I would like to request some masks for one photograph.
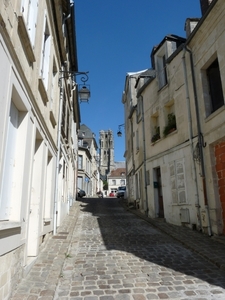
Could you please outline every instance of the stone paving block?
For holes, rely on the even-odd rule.
[[[62,239],[49,239],[48,246],[43,250],[36,263],[28,275],[21,283],[10,300],[28,300],[28,296],[32,300],[109,300],[133,300],[156,299],[185,300],[225,300],[225,273],[217,267],[224,254],[218,246],[217,242],[208,243],[209,238],[175,226],[169,226],[165,223],[154,221],[154,224],[143,219],[139,216],[123,209],[117,199],[109,199],[105,200],[84,198],[77,206],[72,208],[74,215],[70,214],[66,219],[64,224],[58,232],[58,236],[67,236],[66,240]],[[213,264],[203,258],[208,255],[211,245],[212,259],[217,262]],[[80,203],[89,211],[81,210]],[[191,250],[196,243],[196,251]],[[202,250],[203,256],[197,255]],[[185,245],[191,240],[190,246]]]

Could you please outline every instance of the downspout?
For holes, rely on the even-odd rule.
[[[145,129],[144,116],[143,99],[141,96],[141,101],[142,117],[142,124],[143,140],[143,146],[144,162],[144,176],[145,190],[146,204],[146,208],[145,213],[147,217],[148,215],[148,210],[149,212],[148,203],[148,199],[147,186],[146,169],[146,152],[145,135]]]
[[[63,18],[62,27],[63,34],[65,34],[65,21],[71,17],[71,13],[68,14],[68,15]],[[74,1],[70,1],[70,10],[74,5]]]
[[[192,159],[193,157],[194,150],[193,141],[193,135],[192,124],[191,111],[190,102],[189,89],[187,75],[187,71],[185,58],[186,50],[187,49],[183,48],[183,54],[182,58],[184,74],[185,85],[186,99],[187,108],[188,120],[188,126],[189,140],[189,144],[191,149]],[[202,226],[200,210],[199,197],[198,187],[197,180],[197,176],[196,165],[193,158],[192,163],[192,170],[194,178],[195,188],[195,206],[197,209],[197,214],[198,214],[197,218],[198,222],[198,226],[202,229],[201,230],[203,229]]]
[[[205,169],[203,151],[203,146],[204,148],[203,142],[203,138],[201,132],[201,127],[200,122],[199,111],[197,95],[196,83],[195,78],[194,65],[193,60],[192,51],[185,46],[186,51],[189,52],[190,56],[191,67],[192,79],[194,95],[194,99],[196,115],[197,124],[198,136],[199,149],[200,155],[201,173],[203,187],[204,203],[206,211],[208,227],[208,233],[210,237],[212,235],[210,218],[209,215],[209,211],[207,195],[206,186]]]
[[[58,187],[59,167],[60,157],[61,149],[60,151],[61,143],[61,123],[62,117],[63,97],[64,92],[63,81],[63,77],[61,77],[60,79],[59,77],[60,90],[59,109],[58,122],[57,141],[57,151],[56,166],[55,181],[54,200],[54,211],[53,230],[53,235],[55,235],[57,230],[57,226],[58,206]],[[60,75],[61,76],[62,72]]]
[[[133,123],[132,118],[130,118],[131,130],[132,134],[131,145],[132,161],[132,185],[133,185],[132,188],[134,192],[134,187],[133,182],[134,184],[134,178],[133,178],[135,173],[135,169],[134,154],[133,139]],[[129,187],[129,191],[131,192],[130,183],[130,180],[128,183]],[[128,200],[131,196],[131,193],[130,194]],[[134,198],[134,195],[133,196]]]

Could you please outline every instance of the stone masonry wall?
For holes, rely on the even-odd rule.
[[[15,287],[16,285],[21,279],[23,275],[23,262],[24,250],[24,246],[22,246],[4,255],[0,256],[0,299],[5,300],[9,299],[10,296],[12,291]]]

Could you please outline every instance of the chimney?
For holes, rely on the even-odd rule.
[[[200,0],[200,3],[202,15],[204,15],[208,9],[210,5],[213,1],[214,0]]]

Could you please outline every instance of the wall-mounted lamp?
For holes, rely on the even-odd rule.
[[[122,124],[118,126],[117,136],[120,137],[122,136],[122,131],[121,127],[124,127],[125,125],[126,124]]]
[[[82,76],[81,79],[81,80],[83,83],[84,84],[80,84],[79,87],[78,94],[80,102],[88,102],[90,97],[90,85],[87,85],[86,83],[89,78],[87,74],[90,72],[85,72],[67,71],[61,71],[61,73],[63,73],[69,77],[73,78],[77,76]],[[59,80],[65,77],[63,75]]]

